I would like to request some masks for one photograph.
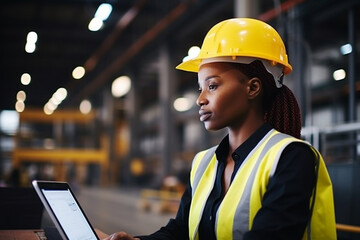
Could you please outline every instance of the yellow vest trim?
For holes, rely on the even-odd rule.
[[[196,186],[192,186],[193,190],[193,194],[192,199],[198,199],[198,201],[192,201],[191,203],[189,215],[192,218],[189,218],[189,234],[194,233],[190,237],[190,239],[199,239],[197,234],[198,230],[198,224],[200,221],[202,215],[203,209],[205,205],[201,203],[206,202],[206,201],[213,187],[215,181],[217,164],[216,155],[213,155],[210,161],[205,170],[202,174],[201,178]],[[203,151],[198,154],[195,158],[195,162],[194,162],[193,166],[196,170],[198,168],[203,158],[207,151]],[[195,171],[191,171],[191,183],[196,178]]]

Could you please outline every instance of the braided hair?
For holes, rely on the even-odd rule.
[[[297,138],[301,138],[301,116],[299,106],[297,100],[292,91],[288,87],[284,85],[280,88],[276,87],[273,75],[268,72],[260,60],[256,60],[249,64],[240,64],[240,70],[246,75],[250,78],[257,77],[261,80],[263,87],[263,99],[264,121],[269,123],[271,125],[277,130],[284,133],[291,135]]]

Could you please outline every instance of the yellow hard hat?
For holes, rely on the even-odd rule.
[[[199,55],[178,65],[176,69],[193,72],[198,72],[201,62],[206,59],[228,57],[236,61],[236,58],[247,57],[263,60],[267,60],[274,66],[279,64],[282,65],[284,74],[289,74],[292,70],[292,66],[289,64],[285,46],[280,36],[275,29],[268,24],[259,20],[247,18],[233,18],[221,22],[212,27],[205,37]]]

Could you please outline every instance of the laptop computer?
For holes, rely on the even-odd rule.
[[[91,225],[70,187],[67,182],[49,181],[42,181],[34,180],[32,184],[49,215],[57,229],[63,240],[83,239],[92,240],[99,240],[99,239],[94,229]]]

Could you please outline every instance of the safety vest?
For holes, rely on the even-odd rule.
[[[267,134],[263,138],[249,154],[240,167],[235,176],[222,202],[219,207],[216,215],[215,228],[217,239],[222,239],[227,240],[234,239],[241,240],[245,232],[249,231],[252,227],[253,221],[256,214],[262,206],[262,199],[267,189],[268,181],[275,172],[279,160],[282,153],[286,146],[293,142],[301,142],[308,143],[277,131],[273,129]],[[312,216],[302,239],[305,240],[336,240],[336,229],[332,185],[324,162],[319,152],[310,145],[317,159],[316,165],[314,164],[317,176],[317,182],[310,201]],[[215,153],[216,146],[207,150],[198,153],[193,160],[190,178],[192,190],[192,200],[189,215],[189,240],[198,239],[198,228],[206,202],[213,188],[215,181],[218,163]]]

